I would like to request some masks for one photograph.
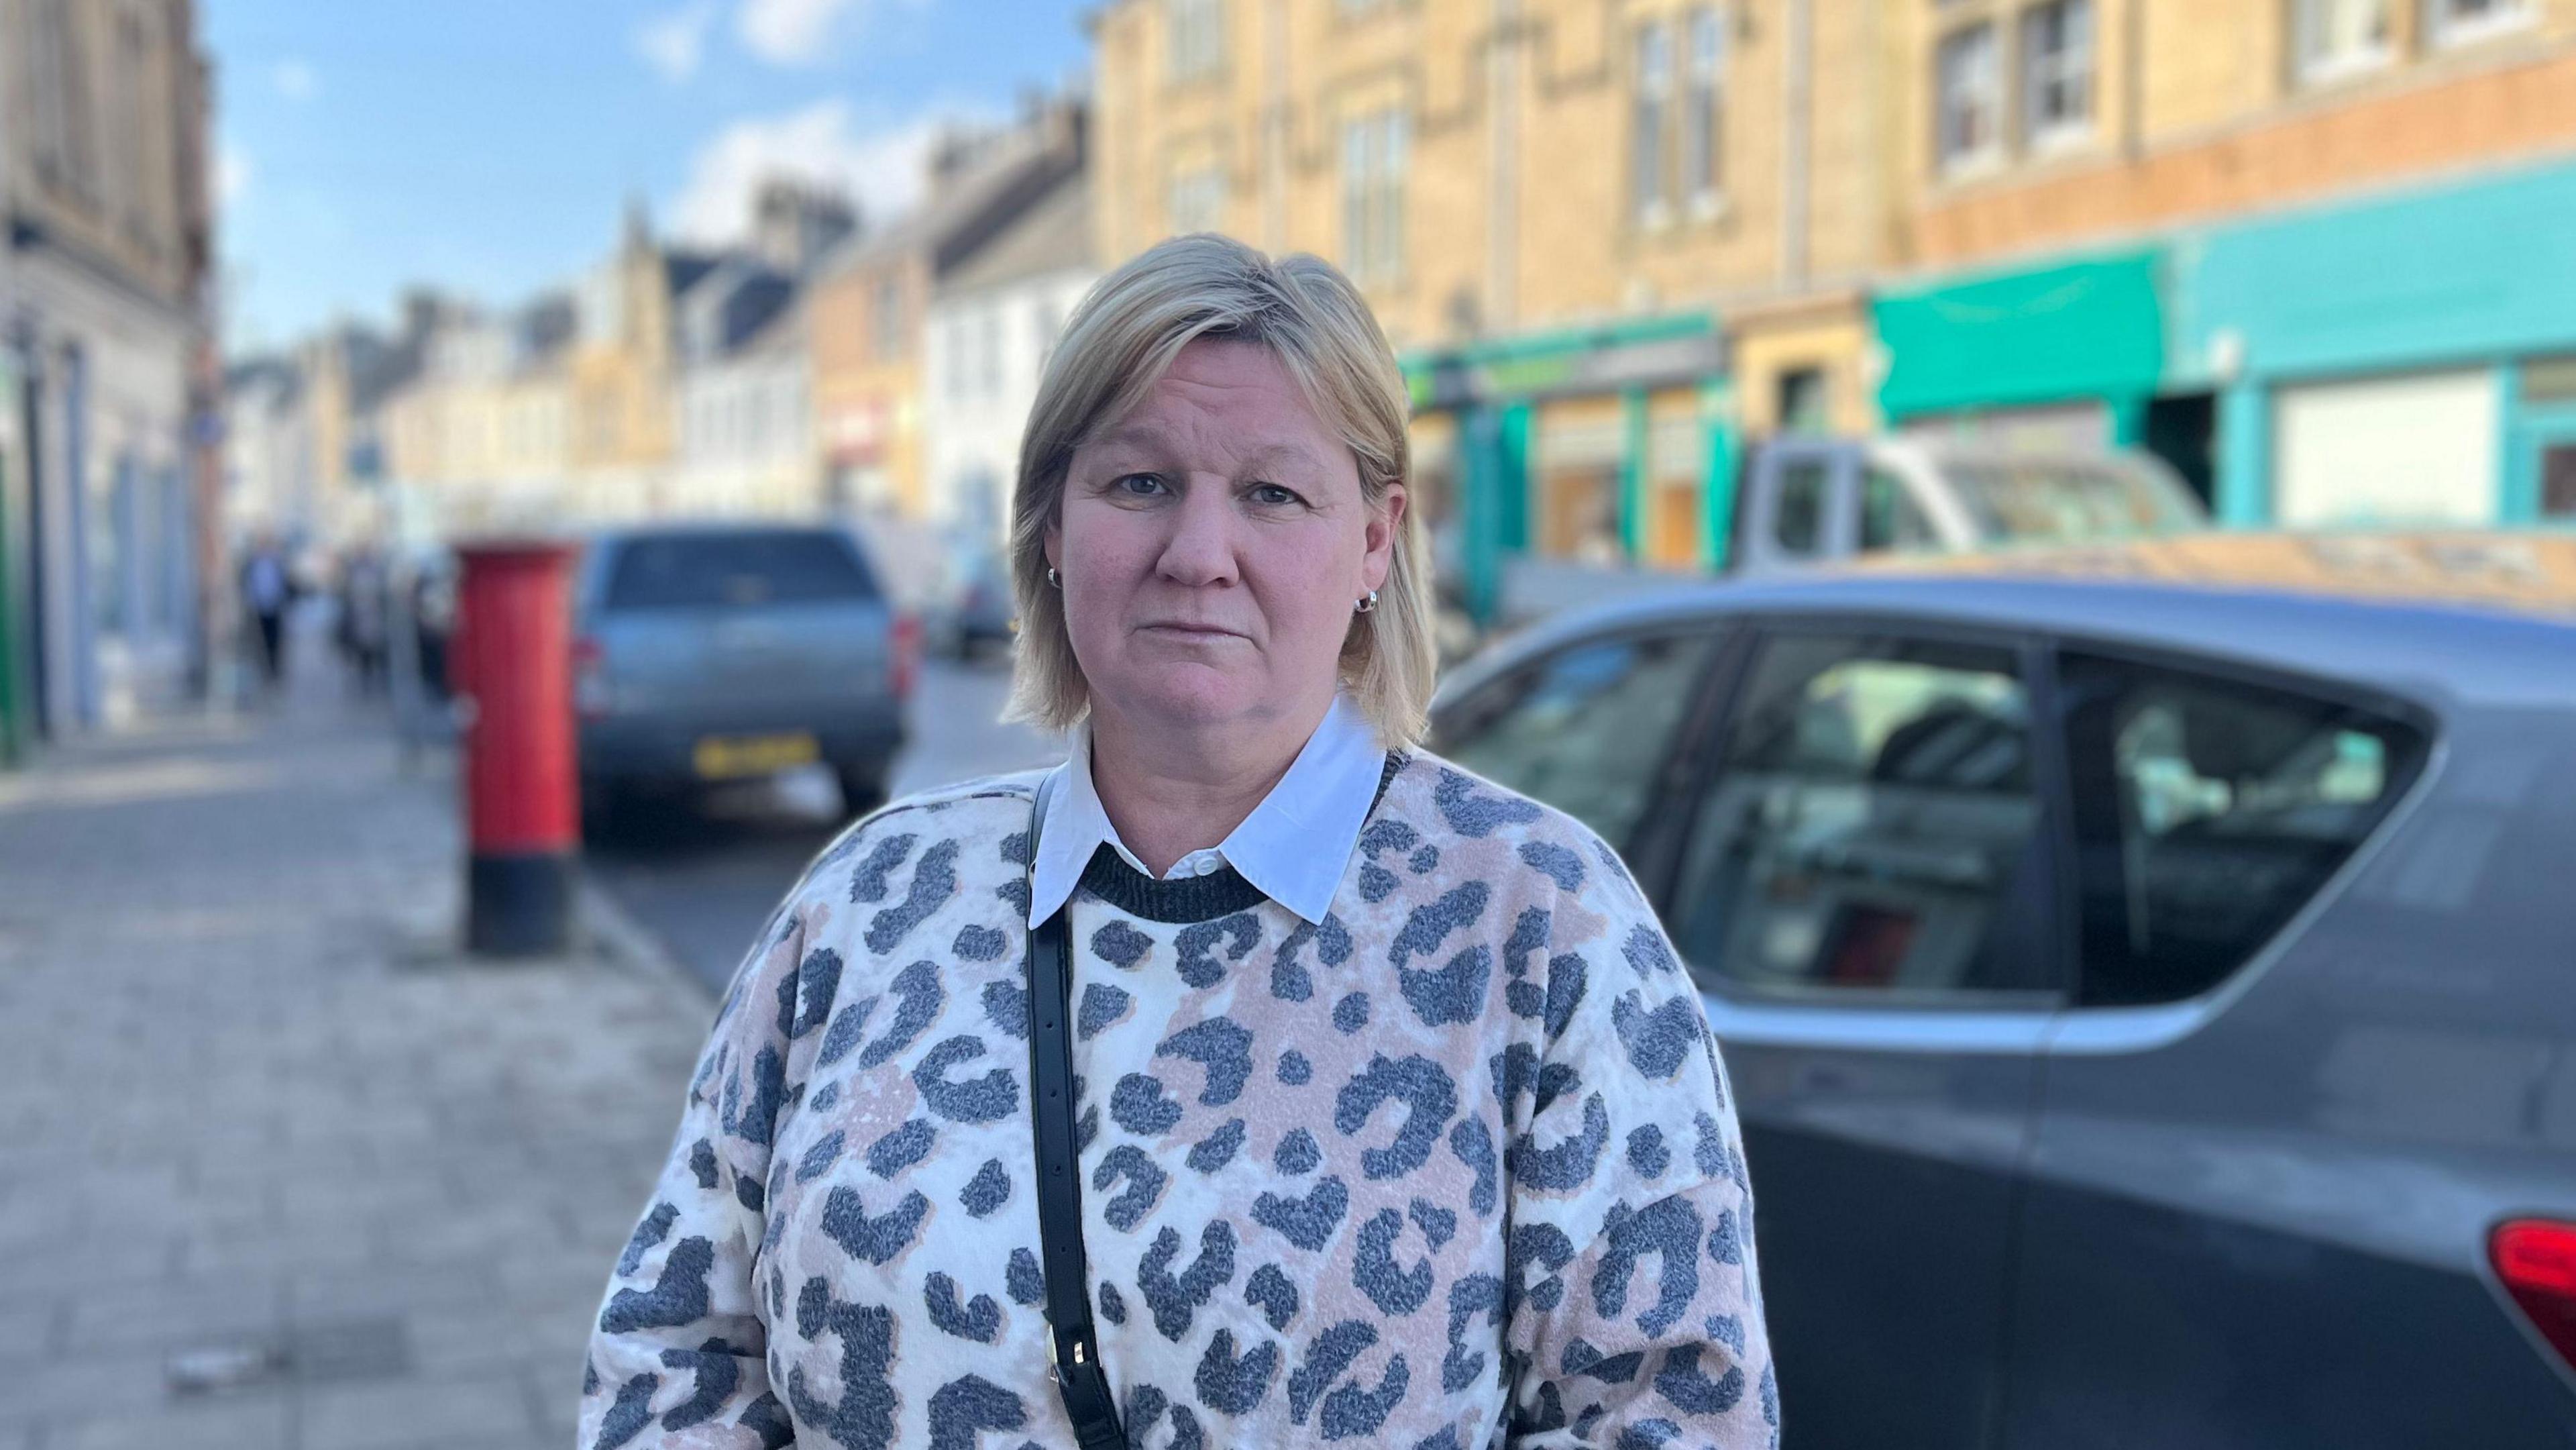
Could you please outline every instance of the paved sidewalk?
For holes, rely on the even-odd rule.
[[[0,1450],[279,1447],[289,1450],[570,1447],[582,1344],[601,1289],[667,1148],[688,1071],[714,1008],[704,991],[631,959],[601,954],[520,967],[467,966],[454,955],[461,855],[447,766],[406,774],[381,714],[342,702],[327,677],[277,713],[58,751],[30,773],[0,776]]]

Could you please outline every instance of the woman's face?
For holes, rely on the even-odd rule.
[[[1069,635],[1099,717],[1137,724],[1189,728],[1320,716],[1337,686],[1339,656],[1359,598],[1384,583],[1404,502],[1402,487],[1390,486],[1374,508],[1364,502],[1354,456],[1314,412],[1275,354],[1258,344],[1201,338],[1187,345],[1133,413],[1075,452],[1046,557],[1059,572]]]

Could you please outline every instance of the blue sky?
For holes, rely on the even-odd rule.
[[[660,227],[708,237],[736,227],[752,182],[776,166],[839,181],[875,212],[901,207],[916,187],[919,149],[942,118],[1008,115],[1022,86],[1061,84],[1085,63],[1078,0],[336,0],[207,0],[201,13],[216,70],[218,166],[230,350],[281,345],[341,314],[387,319],[400,288],[421,281],[502,303],[570,278],[613,246],[626,197],[645,196]]]

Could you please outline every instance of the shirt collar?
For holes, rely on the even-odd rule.
[[[1367,723],[1345,697],[1338,696],[1287,771],[1257,807],[1216,847],[1225,862],[1263,893],[1308,923],[1319,923],[1327,913],[1375,797],[1386,756]],[[1077,733],[1065,763],[1058,767],[1032,870],[1030,920],[1034,927],[1065,905],[1096,848],[1106,843],[1140,871],[1144,869],[1117,835],[1100,801],[1090,770],[1091,733],[1087,723]]]

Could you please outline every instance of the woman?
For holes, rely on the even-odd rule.
[[[1263,1446],[1349,1438],[1400,1446],[1771,1444],[1778,1416],[1753,1257],[1750,1192],[1716,1049],[1686,974],[1614,852],[1571,819],[1464,773],[1418,747],[1432,675],[1428,591],[1406,495],[1406,394],[1389,347],[1352,286],[1329,266],[1199,235],[1161,244],[1102,282],[1070,323],[1031,412],[1013,510],[1013,575],[1023,621],[1013,708],[1077,735],[1055,773],[981,781],[902,800],[861,821],[820,858],[754,946],[696,1074],[670,1164],[612,1280],[585,1376],[582,1445]],[[1031,1095],[1055,1041],[1069,1041],[1070,1083]]]

